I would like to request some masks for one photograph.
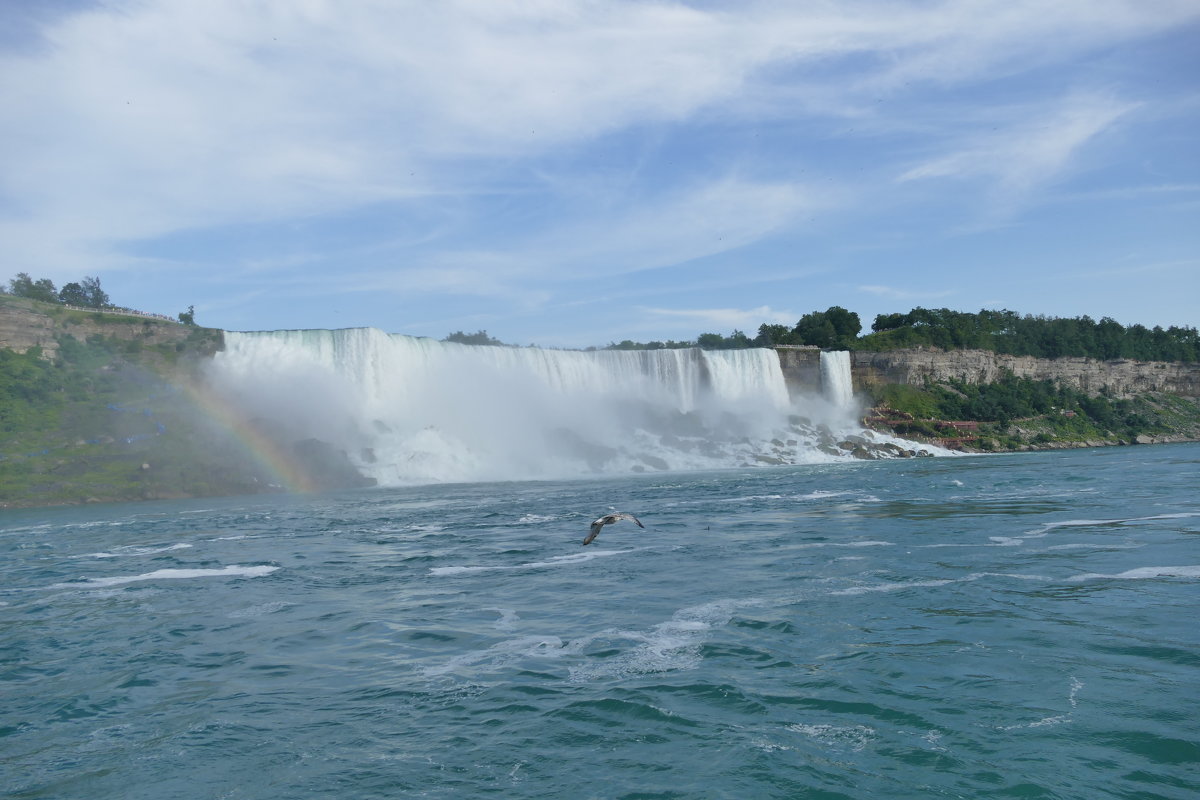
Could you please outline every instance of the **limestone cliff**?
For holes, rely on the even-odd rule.
[[[921,385],[926,379],[936,382],[956,380],[974,384],[992,383],[1008,372],[1019,378],[1050,380],[1093,395],[1105,392],[1115,397],[1131,397],[1148,392],[1160,392],[1190,397],[1200,397],[1200,364],[1131,361],[1125,360],[1106,361],[1071,357],[1051,359],[1007,355],[978,350],[960,350],[944,351],[928,348],[881,352],[856,351],[852,353],[852,374],[856,389],[862,390],[874,385],[890,383]]]
[[[106,311],[84,311],[7,295],[0,295],[0,349],[10,349],[21,354],[34,347],[40,347],[47,358],[52,358],[58,353],[58,337],[68,336],[82,342],[95,335],[148,346],[159,345],[177,345],[189,341],[193,346],[201,333],[211,341],[210,353],[221,348],[221,331],[184,325],[162,317]]]

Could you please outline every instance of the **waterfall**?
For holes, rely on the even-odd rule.
[[[826,405],[816,401],[813,409],[795,408],[790,401],[776,352],[770,349],[618,351],[579,351],[466,345],[386,333],[373,329],[226,333],[226,349],[215,356],[208,377],[213,390],[250,425],[279,440],[318,439],[344,451],[359,471],[385,485],[437,482],[551,478],[581,475],[827,461],[838,452],[830,446],[831,433],[810,418]]]
[[[820,355],[820,366],[822,389],[826,399],[836,407],[843,410],[851,408],[853,404],[853,393],[851,373],[850,355],[849,351],[822,351]]]

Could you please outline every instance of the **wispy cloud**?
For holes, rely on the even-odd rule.
[[[639,308],[644,312],[661,317],[685,321],[692,325],[718,329],[721,333],[736,329],[754,333],[761,324],[794,324],[798,316],[790,311],[777,310],[765,305],[757,308],[749,309],[725,308],[695,309]]]
[[[925,291],[917,289],[903,289],[880,285],[863,285],[857,287],[858,291],[884,298],[909,301],[916,300],[926,301],[950,296],[955,293],[951,290],[933,291]]]
[[[1120,118],[1136,109],[1138,105],[1105,97],[1081,96],[1056,104],[1056,108],[1034,116],[1022,111],[1016,123],[980,134],[968,133],[965,141],[952,145],[952,151],[911,168],[899,176],[900,182],[937,178],[957,179],[986,178],[993,180],[1000,195],[1010,202],[1023,196],[1036,186],[1051,182],[1072,165],[1073,159],[1086,144],[1110,128]]]

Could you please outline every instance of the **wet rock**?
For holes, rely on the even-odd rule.
[[[345,452],[322,440],[311,438],[293,443],[292,448],[293,462],[305,477],[312,488],[319,491],[349,488],[360,488],[377,485],[375,479],[364,476],[356,469]]]
[[[659,457],[647,454],[643,454],[640,459],[651,467],[661,471],[666,471],[671,469],[666,461]]]

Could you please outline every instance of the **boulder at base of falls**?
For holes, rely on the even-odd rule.
[[[317,491],[371,487],[377,484],[376,480],[363,475],[354,466],[345,452],[322,440],[311,438],[293,443],[292,451],[297,469],[307,478],[308,488]]]

